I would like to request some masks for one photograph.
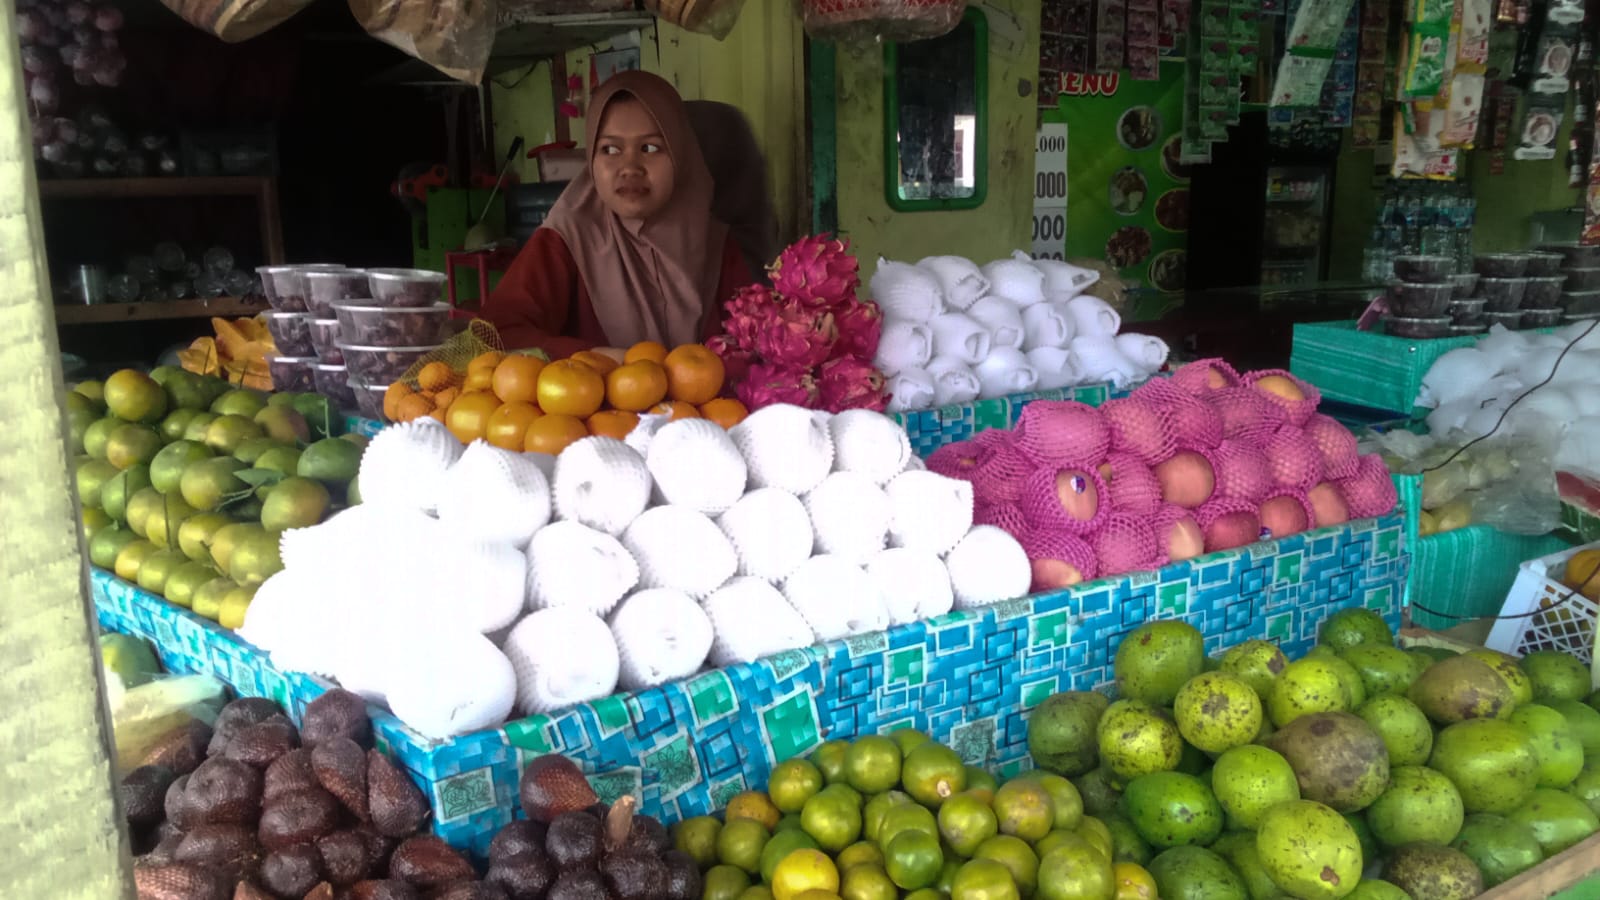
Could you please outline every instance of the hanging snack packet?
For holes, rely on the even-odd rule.
[[[1483,94],[1486,82],[1485,75],[1458,71],[1453,75],[1448,92],[1448,100],[1444,107],[1445,123],[1440,142],[1446,147],[1471,148],[1476,138],[1481,116]]]
[[[1536,51],[1530,89],[1535,93],[1548,94],[1565,94],[1569,89],[1573,63],[1577,55],[1579,34],[1576,29],[1555,24],[1550,18],[1540,35]]]
[[[1455,4],[1453,0],[1416,0],[1414,14],[1404,46],[1405,63],[1401,88],[1406,99],[1431,98],[1437,95],[1444,84],[1447,71],[1453,63],[1450,53],[1450,36]]]
[[[1441,137],[1446,117],[1443,111],[1410,109],[1408,104],[1400,104],[1395,114],[1394,159],[1390,174],[1395,178],[1441,180],[1453,180],[1457,174],[1460,155],[1456,149],[1441,146]]]
[[[1486,71],[1489,53],[1489,40],[1493,27],[1493,0],[1457,0],[1460,20],[1456,70],[1480,74]]]
[[[1519,132],[1519,142],[1512,154],[1515,160],[1549,160],[1554,158],[1556,151],[1556,140],[1564,113],[1565,95],[1558,95],[1529,93],[1526,97]]]

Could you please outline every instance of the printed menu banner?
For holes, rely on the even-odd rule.
[[[1067,74],[1062,77],[1057,107],[1044,113],[1045,130],[1057,122],[1066,125],[1066,183],[1071,186],[1062,245],[1065,256],[1106,260],[1130,287],[1150,287],[1163,292],[1180,292],[1185,286],[1190,174],[1180,161],[1181,127],[1184,83],[1182,63],[1163,63],[1159,81],[1137,81],[1122,75]],[[1036,234],[1035,253],[1041,253]]]

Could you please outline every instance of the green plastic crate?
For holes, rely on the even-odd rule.
[[[1451,350],[1476,344],[1478,336],[1421,340],[1357,331],[1354,321],[1296,324],[1294,328],[1290,372],[1317,387],[1325,399],[1396,413],[1402,416],[1410,415],[1424,376],[1438,358]]]
[[[1531,537],[1505,533],[1486,525],[1475,525],[1426,537],[1413,542],[1413,563],[1406,591],[1413,623],[1423,627],[1442,630],[1459,624],[1465,619],[1498,615],[1523,561],[1548,555],[1566,548],[1568,543],[1553,535]],[[1419,608],[1417,604],[1444,615],[1436,615]],[[1408,511],[1408,530],[1412,521]]]

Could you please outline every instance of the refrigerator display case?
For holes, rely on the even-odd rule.
[[[1261,273],[1259,283],[1264,287],[1303,285],[1317,282],[1324,277],[1328,253],[1331,176],[1328,170],[1319,168],[1273,166],[1266,170],[1262,239]]]

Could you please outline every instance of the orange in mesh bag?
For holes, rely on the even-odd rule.
[[[496,329],[487,321],[475,319],[469,322],[466,329],[416,361],[385,393],[383,408],[384,416],[392,421],[407,421],[431,414],[443,420],[444,413],[462,394],[476,391],[491,392],[494,371],[506,355]],[[541,351],[529,350],[516,353],[547,360]]]

